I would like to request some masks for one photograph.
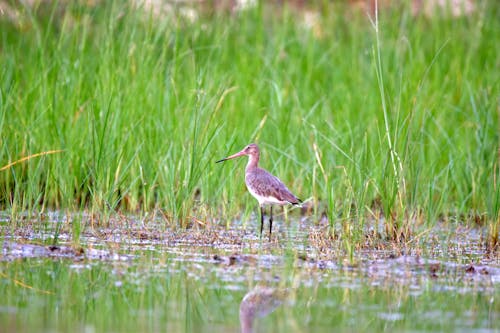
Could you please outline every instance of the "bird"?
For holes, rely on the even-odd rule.
[[[282,206],[288,204],[299,205],[303,202],[295,196],[284,184],[280,179],[258,166],[260,155],[260,151],[257,144],[251,143],[239,152],[217,161],[217,163],[243,156],[248,156],[249,158],[245,171],[245,180],[246,186],[251,195],[258,200],[260,209],[260,219],[261,221],[260,234],[262,238],[264,219],[264,205],[270,205],[269,226],[269,240],[271,240],[273,216],[272,205],[275,204]]]

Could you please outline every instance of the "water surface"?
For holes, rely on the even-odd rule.
[[[240,305],[247,296],[242,308],[250,309],[252,329],[258,332],[286,332],[465,331],[498,332],[500,319],[500,266],[497,253],[488,253],[482,244],[482,229],[458,228],[452,231],[443,227],[431,229],[426,237],[404,245],[372,240],[349,255],[340,241],[328,236],[325,225],[312,225],[306,218],[287,224],[279,220],[271,242],[257,236],[257,222],[235,223],[228,229],[219,226],[199,227],[176,231],[165,227],[161,220],[142,221],[131,217],[122,217],[112,221],[106,227],[92,226],[88,215],[68,216],[55,212],[38,219],[29,219],[12,227],[15,222],[4,216],[1,223],[2,251],[0,262],[0,326],[12,331],[106,331],[236,332],[240,330]],[[77,218],[79,237],[75,237]]]

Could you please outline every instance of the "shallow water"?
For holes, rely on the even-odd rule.
[[[77,216],[87,225],[75,242],[73,218],[55,212],[36,220],[27,220],[12,228],[12,221],[0,215],[2,235],[0,302],[0,326],[12,331],[30,331],[41,328],[46,331],[67,331],[75,327],[83,331],[201,331],[234,332],[240,329],[240,303],[248,292],[270,289],[269,295],[282,295],[274,302],[254,302],[252,311],[266,316],[252,318],[256,331],[319,331],[468,331],[495,332],[500,329],[500,265],[498,255],[487,253],[482,245],[482,230],[458,228],[451,233],[442,226],[428,232],[428,236],[405,246],[381,242],[373,242],[356,250],[351,258],[347,255],[340,242],[324,236],[325,225],[310,226],[306,218],[289,225],[279,220],[271,242],[257,236],[258,226],[254,221],[245,226],[237,223],[229,229],[216,226],[178,231],[167,229],[158,220],[140,221],[131,217],[117,219],[105,227],[90,227],[89,216]],[[58,242],[53,245],[56,229]]]

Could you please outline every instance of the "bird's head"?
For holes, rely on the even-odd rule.
[[[222,159],[217,161],[216,163],[222,162],[231,159],[243,156],[255,156],[259,154],[259,150],[258,146],[254,143],[250,143],[252,144],[247,145],[244,149],[239,152]]]

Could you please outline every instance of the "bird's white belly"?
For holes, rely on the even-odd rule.
[[[282,205],[288,202],[281,201],[276,198],[272,196],[263,196],[254,192],[251,188],[247,186],[247,188],[251,195],[256,198],[259,202],[260,205],[267,204],[277,204]]]

